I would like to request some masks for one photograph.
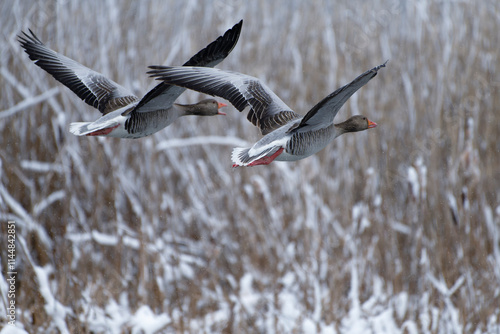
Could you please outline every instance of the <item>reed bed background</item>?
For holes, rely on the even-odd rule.
[[[7,220],[17,221],[16,325],[19,332],[47,333],[500,333],[500,114],[500,61],[499,57],[500,5],[499,1],[336,1],[77,1],[0,1],[0,193],[1,245],[5,245]],[[298,162],[231,169],[230,149],[259,139],[261,134],[234,107],[228,108],[226,117],[185,118],[151,137],[135,140],[72,136],[68,131],[69,122],[94,120],[100,115],[28,59],[15,37],[29,28],[48,46],[104,74],[141,95],[157,84],[145,74],[148,64],[179,65],[241,19],[245,19],[238,46],[219,67],[260,77],[291,107],[303,115],[322,98],[365,71],[390,59],[386,68],[348,101],[337,117],[337,122],[361,113],[379,124],[376,129],[341,137],[317,155]],[[7,324],[6,248],[1,247],[0,324]],[[178,101],[192,103],[203,96],[187,91]]]

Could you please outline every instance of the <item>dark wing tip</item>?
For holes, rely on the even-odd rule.
[[[383,67],[386,67],[386,65],[388,61],[387,59],[384,63],[375,67],[369,72],[373,72],[373,74],[372,78],[376,76],[377,75],[379,70]]]
[[[243,22],[241,19],[240,21],[218,38],[196,54],[183,65],[186,66],[207,66],[212,63],[215,65],[222,61],[233,50],[237,43],[239,39]]]
[[[24,31],[20,31],[22,33],[17,36],[19,43],[23,46],[21,47],[25,48],[30,44],[34,44],[43,45],[43,44],[39,38],[35,35],[31,29],[27,29],[31,35],[31,36]]]
[[[389,60],[386,60],[383,64],[379,65],[372,69],[372,71],[375,71],[376,72],[383,67],[386,67],[386,63],[387,64]]]
[[[163,81],[167,79],[165,76],[165,72],[173,69],[174,68],[170,66],[156,65],[151,65],[147,67],[151,69],[145,73],[149,75],[149,76],[155,78],[156,80]]]
[[[43,42],[35,35],[31,29],[27,29],[31,35],[21,30],[21,34],[17,36],[19,42],[21,46],[28,55],[31,60],[36,62],[42,58],[42,53],[44,53],[45,46]]]

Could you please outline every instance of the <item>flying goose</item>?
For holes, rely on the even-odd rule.
[[[30,35],[24,32],[17,38],[30,59],[60,82],[65,85],[81,98],[86,103],[96,108],[102,113],[102,117],[93,122],[76,122],[70,124],[70,132],[79,136],[102,136],[124,138],[138,138],[150,135],[168,126],[179,117],[189,115],[210,116],[219,114],[226,115],[218,109],[227,105],[212,99],[207,99],[191,105],[183,105],[173,103],[186,89],[162,82],[149,91],[141,100],[127,89],[111,80],[67,57],[52,50],[44,45],[30,29]],[[242,25],[241,21],[200,51],[183,65],[188,66],[205,66],[212,67],[220,63],[232,50],[238,41]]]
[[[211,68],[189,67],[149,66],[152,70],[147,73],[166,83],[180,86],[204,93],[221,97],[229,101],[240,111],[250,106],[247,118],[255,125],[259,127],[264,137],[258,141],[250,148],[234,148],[232,154],[233,167],[246,166],[266,165],[274,160],[281,161],[294,161],[302,159],[318,152],[337,137],[345,133],[361,131],[376,127],[376,123],[369,120],[364,116],[356,115],[341,123],[337,124],[332,123],[339,110],[350,97],[359,89],[375,77],[379,69],[386,66],[387,60],[385,63],[365,72],[348,84],[338,89],[319,102],[303,117],[292,110],[268,87],[257,78],[236,72],[226,71]]]

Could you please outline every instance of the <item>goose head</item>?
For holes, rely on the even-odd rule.
[[[374,122],[370,121],[367,117],[359,115],[356,115],[341,123],[335,125],[337,129],[338,129],[343,133],[352,132],[356,132],[365,130],[376,127],[378,125]]]
[[[184,111],[186,115],[208,116],[221,115],[226,115],[226,113],[220,111],[219,109],[228,105],[224,103],[219,102],[214,99],[204,99],[195,104],[185,104],[187,105],[179,104],[175,104],[177,108],[178,108]]]

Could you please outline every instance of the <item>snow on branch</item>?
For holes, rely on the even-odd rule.
[[[55,87],[37,96],[28,98],[8,109],[0,112],[0,119],[11,116],[18,112],[31,106],[39,103],[46,100],[59,93],[59,87]]]
[[[248,142],[242,139],[237,137],[217,136],[197,136],[199,137],[181,138],[177,138],[164,141],[160,142],[157,146],[157,150],[165,150],[170,148],[179,147],[191,146],[196,145],[205,145],[209,144],[233,146],[249,146]]]
[[[28,170],[36,172],[44,173],[51,172],[62,173],[63,171],[63,166],[60,164],[31,160],[21,160],[20,164],[22,168]]]
[[[0,195],[13,212],[19,216],[20,220],[25,223],[25,224],[29,230],[35,230],[40,238],[42,242],[47,248],[51,248],[52,243],[45,229],[36,222],[33,219],[23,207],[23,206],[12,197],[4,186],[0,183]]]

